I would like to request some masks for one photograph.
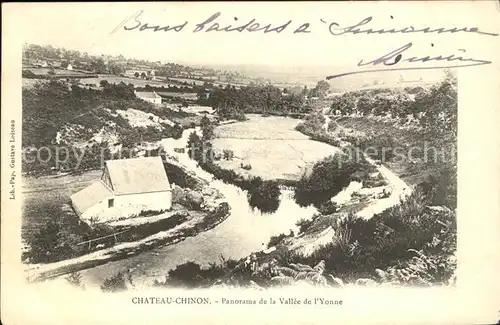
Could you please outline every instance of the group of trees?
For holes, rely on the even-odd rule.
[[[315,87],[310,90],[308,94],[308,98],[316,97],[320,99],[324,99],[330,89],[330,85],[327,81],[323,80],[320,80]]]
[[[296,185],[295,189],[294,198],[297,204],[301,206],[307,206],[312,204],[319,209],[327,211],[332,209],[328,206],[329,200],[347,186],[353,179],[354,174],[367,165],[367,162],[359,155],[343,153],[339,153],[328,157],[316,163],[313,167],[310,173],[303,175]]]
[[[447,72],[443,81],[429,88],[425,89],[421,87],[409,87],[402,89],[383,89],[363,90],[348,92],[332,98],[331,108],[333,113],[337,111],[344,115],[356,113],[360,115],[370,115],[381,116],[389,114],[393,117],[405,118],[409,115],[412,115],[420,120],[422,125],[432,124],[446,132],[448,127],[455,125],[456,117],[457,85],[456,78],[451,73]]]
[[[317,99],[324,99],[330,88],[329,82],[320,80],[314,88],[310,89],[298,86],[282,89],[270,84],[256,84],[252,83],[248,86],[237,89],[234,86],[228,85],[224,88],[214,88],[206,104],[212,106],[222,118],[241,118],[246,113],[255,113],[268,114],[289,115],[305,113],[311,110],[311,104]]]
[[[279,112],[282,113],[298,113],[302,112],[304,108],[305,99],[301,94],[285,93],[279,88],[272,85],[250,85],[237,90],[234,86],[228,86],[222,89],[217,88],[211,93],[208,102],[216,111],[218,115],[224,118],[239,118],[246,113],[258,113],[267,114]]]

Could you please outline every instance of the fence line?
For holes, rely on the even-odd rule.
[[[131,228],[128,228],[128,229],[115,233],[113,233],[113,234],[100,237],[84,241],[80,243],[76,244],[77,246],[82,245],[86,243],[89,243],[89,250],[91,246],[91,243],[99,240],[105,238],[114,237],[115,239],[115,243],[117,240],[116,235],[123,233],[124,233],[131,230]]]

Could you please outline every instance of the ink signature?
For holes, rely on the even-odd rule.
[[[411,42],[376,59],[366,62],[363,59],[359,61],[357,67],[372,66],[397,66],[393,68],[386,68],[367,70],[361,70],[332,75],[326,77],[327,80],[344,76],[358,74],[374,72],[393,71],[434,69],[455,68],[477,66],[493,63],[490,61],[471,58],[465,58],[462,56],[457,56],[453,54],[445,56],[441,55],[436,56],[412,57],[403,58],[403,53],[413,46]],[[441,62],[456,62],[460,64],[447,64],[439,66],[409,66],[398,67],[397,65],[402,62],[415,63],[421,63],[425,64],[432,61]],[[462,52],[467,52],[463,48],[458,50]]]
[[[459,28],[455,27],[449,28],[445,28],[441,27],[437,28],[426,27],[422,28],[415,28],[413,25],[398,29],[393,28],[389,29],[371,29],[373,28],[364,29],[358,28],[368,24],[372,21],[372,16],[365,18],[358,23],[354,25],[341,28],[339,24],[335,22],[330,23],[329,28],[329,32],[333,35],[338,36],[348,34],[388,34],[393,34],[400,33],[398,34],[417,33],[435,33],[440,34],[445,33],[449,33],[453,34],[458,33],[472,33],[490,36],[498,36],[498,33],[493,33],[480,31],[478,27],[463,27]],[[321,19],[322,23],[326,23],[327,22]],[[394,19],[392,15],[390,19]]]

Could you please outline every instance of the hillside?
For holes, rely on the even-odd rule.
[[[175,111],[143,101],[135,96],[133,87],[122,84],[107,84],[100,90],[87,89],[62,81],[51,81],[35,84],[23,89],[23,146],[26,150],[29,159],[24,161],[23,172],[33,175],[40,175],[62,171],[82,172],[86,170],[100,168],[99,150],[103,150],[110,154],[120,149],[135,149],[137,144],[155,142],[165,138],[180,138],[187,121],[195,126],[201,120],[200,116],[180,111]],[[83,161],[78,165],[77,156],[83,156]],[[40,159],[34,159],[42,153],[46,155]]]

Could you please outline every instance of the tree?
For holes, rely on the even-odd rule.
[[[140,78],[146,79],[147,76],[145,72],[142,72],[140,76],[142,77]]]
[[[351,93],[345,93],[344,95],[338,96],[333,97],[331,107],[333,111],[339,110],[342,114],[349,114],[353,113],[356,105],[356,96]]]
[[[204,158],[203,146],[203,142],[200,138],[196,133],[197,132],[192,132],[189,136],[188,142],[187,147],[188,145],[188,154],[191,159],[195,160],[200,163],[201,162],[203,162]]]
[[[134,75],[137,79],[138,78],[140,77],[140,74],[137,72],[135,72]]]
[[[326,95],[329,89],[330,89],[330,85],[327,81],[323,80],[320,80],[315,87],[316,88],[313,88],[309,94],[309,97],[318,97],[321,99],[323,99]]]
[[[110,66],[109,64],[109,72],[114,75],[118,75],[117,76],[123,73],[124,73],[124,69],[120,66],[115,64],[111,64]]]
[[[105,88],[109,87],[110,85],[110,84],[107,80],[103,79],[105,80],[101,80],[99,84],[100,84],[100,87],[104,89]]]
[[[210,120],[206,115],[204,116],[203,116],[200,122],[200,126],[203,134],[203,140],[206,141],[212,139],[214,135],[214,127],[210,121]]]
[[[106,73],[106,66],[103,59],[102,58],[98,58],[98,59],[92,61],[90,66],[92,71],[93,71],[96,73]]]
[[[274,181],[264,181],[261,185],[251,192],[249,202],[250,206],[258,208],[261,212],[266,213],[270,213],[274,212],[278,209],[280,202],[280,194],[281,194],[278,183]]]

